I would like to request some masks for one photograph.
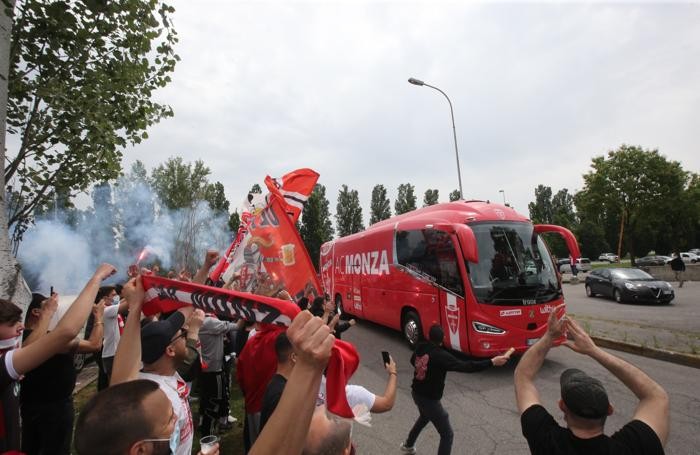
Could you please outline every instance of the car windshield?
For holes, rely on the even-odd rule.
[[[616,278],[627,280],[636,281],[650,281],[655,279],[652,276],[642,270],[638,269],[630,268],[622,268],[618,269],[611,270],[611,274]]]
[[[477,239],[479,263],[467,262],[470,282],[477,300],[481,303],[500,305],[526,305],[553,301],[561,296],[561,290],[551,258],[543,240],[533,230],[533,224],[518,222],[503,222],[499,223],[474,223],[469,225]]]

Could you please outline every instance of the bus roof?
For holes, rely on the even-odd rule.
[[[468,223],[482,221],[517,221],[528,222],[528,218],[518,213],[510,207],[486,201],[468,200],[461,200],[453,202],[437,204],[419,209],[378,222],[369,227],[367,231],[378,229],[388,226],[393,226],[396,222],[409,221],[417,221],[424,220],[428,223],[444,222],[451,223]]]

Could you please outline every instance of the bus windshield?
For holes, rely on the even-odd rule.
[[[541,237],[533,231],[533,225],[527,222],[474,223],[469,224],[477,239],[479,263],[466,262],[467,268],[472,288],[478,302],[487,304],[516,306],[550,302],[561,296],[561,288],[548,251]]]

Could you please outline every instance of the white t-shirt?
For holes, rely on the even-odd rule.
[[[367,410],[371,410],[377,396],[362,386],[357,385],[347,384],[345,390],[348,403],[351,409],[354,409],[357,405],[361,404],[365,405]],[[323,375],[316,403],[317,406],[324,404],[326,400],[326,379]]]
[[[107,307],[105,307],[103,317],[103,338],[104,338],[102,354],[102,358],[110,357],[114,357],[116,352],[117,347],[120,340],[120,333],[118,323],[118,315],[119,305],[114,304]]]
[[[178,373],[172,376],[163,376],[150,373],[140,372],[138,376],[142,379],[147,379],[156,382],[171,402],[174,412],[177,416],[177,423],[172,437],[177,438],[177,448],[174,455],[190,455],[192,450],[193,438],[194,431],[193,426],[192,416],[188,400],[190,389],[186,382],[182,379]]]

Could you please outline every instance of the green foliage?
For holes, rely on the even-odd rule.
[[[608,227],[608,239],[614,226],[610,226],[610,220],[614,220],[618,228],[621,220],[624,229],[623,242],[632,259],[638,254],[650,250],[664,250],[656,246],[664,236],[672,236],[670,240],[675,243],[687,236],[687,225],[674,223],[692,216],[690,210],[692,197],[688,191],[690,176],[682,168],[679,162],[668,160],[656,150],[644,150],[638,146],[623,145],[616,150],[608,152],[607,159],[603,156],[593,158],[591,171],[584,176],[585,187],[575,196],[576,206],[581,220]],[[684,200],[686,194],[690,199]]]
[[[551,187],[542,185],[540,184],[535,190],[535,202],[530,202],[528,205],[529,215],[533,223],[540,224],[552,224],[553,215],[552,212],[552,191]]]
[[[240,215],[236,212],[232,212],[229,218],[228,225],[230,231],[235,234],[238,230],[240,226]]]
[[[438,203],[439,195],[439,190],[435,189],[427,189],[424,195],[423,203],[423,207],[434,205]]]
[[[342,237],[361,231],[364,227],[362,220],[362,210],[359,202],[359,198],[357,190],[351,190],[344,184],[339,191],[335,215],[338,235]]]
[[[304,207],[301,218],[301,225],[298,230],[317,271],[321,245],[333,238],[334,231],[330,217],[329,202],[326,197],[326,188],[322,185],[316,184]]]
[[[126,0],[118,2],[31,0],[17,3],[14,11],[8,85],[7,134],[17,136],[18,150],[9,150],[4,173],[9,190],[17,193],[22,204],[14,207],[7,222],[25,224],[31,220],[34,209],[46,203],[59,188],[70,195],[87,190],[93,182],[113,180],[120,174],[122,151],[128,144],[136,144],[147,138],[146,129],[161,119],[173,115],[170,107],[152,101],[153,92],[169,83],[178,57],[173,48],[177,40],[170,18],[175,9],[157,0]]]
[[[379,184],[374,186],[372,193],[371,204],[370,208],[371,212],[370,221],[370,225],[374,224],[380,221],[390,218],[391,216],[390,202],[387,196],[386,188],[383,185]]]
[[[416,209],[416,197],[414,191],[415,189],[413,185],[408,183],[406,184],[400,184],[398,188],[398,193],[397,198],[395,202],[395,213],[398,215],[412,211]]]
[[[461,199],[461,197],[459,189],[454,189],[449,195],[449,201],[452,202],[457,201]]]
[[[207,185],[204,196],[204,199],[208,202],[210,207],[215,214],[221,214],[223,213],[228,214],[230,204],[226,197],[223,184],[217,181],[217,182]]]
[[[260,194],[262,194],[262,190],[259,184],[255,183],[257,184],[253,184],[249,193]]]
[[[197,202],[205,199],[209,185],[207,178],[211,170],[199,159],[193,165],[189,163],[185,164],[181,157],[174,157],[161,164],[152,171],[151,182],[156,194],[166,208],[171,209],[189,208],[194,206]]]

